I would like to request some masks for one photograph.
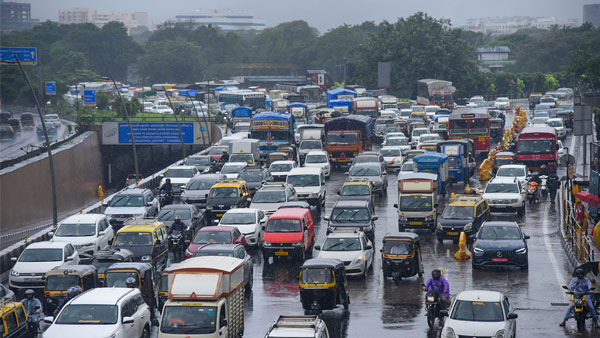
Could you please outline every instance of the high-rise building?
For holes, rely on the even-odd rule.
[[[7,2],[0,0],[0,28],[3,32],[7,32],[19,30],[31,29],[34,25],[40,21],[31,18],[31,4],[29,3]]]
[[[254,29],[261,30],[265,28],[265,20],[255,18],[253,14],[242,10],[222,9],[200,9],[188,14],[182,14],[175,17],[174,23],[185,23],[194,27],[211,25],[219,28],[225,31]]]
[[[111,21],[115,21],[123,23],[130,33],[133,31],[138,31],[142,28],[148,28],[148,14],[145,12],[134,12],[118,13],[109,11],[107,12],[102,12],[87,8],[71,8],[73,9],[59,10],[59,23],[64,24],[72,24],[91,23],[101,27]]]
[[[561,27],[565,26],[570,27],[574,27],[579,25],[578,19],[569,19],[550,17],[540,17],[517,16],[513,17],[497,17],[475,18],[468,19],[465,25],[462,26],[463,29],[471,31],[480,32],[485,34],[500,35],[512,34],[521,29],[533,28],[544,29],[549,29],[555,26]]]
[[[592,25],[596,27],[600,27],[600,4],[588,4],[583,6],[583,23],[588,22],[592,24]]]

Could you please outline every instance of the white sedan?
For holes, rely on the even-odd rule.
[[[556,131],[557,136],[559,139],[563,139],[567,137],[566,129],[564,125],[563,120],[562,118],[550,118],[545,121],[546,125],[555,129]]]
[[[441,337],[485,337],[508,338],[514,338],[516,334],[516,320],[518,316],[513,309],[506,296],[500,292],[480,290],[462,291],[457,295],[449,311],[444,311],[449,317],[445,320],[441,335]]]
[[[175,113],[173,111],[169,106],[165,105],[158,105],[151,108],[150,107],[150,112],[154,113],[165,114],[169,114],[171,115]]]
[[[403,163],[402,148],[400,147],[387,147],[385,146],[381,148],[380,153],[383,157],[386,165],[386,168],[390,169],[400,169]]]
[[[495,100],[494,105],[494,107],[498,109],[506,110],[510,109],[510,101],[508,97],[499,97]]]
[[[527,179],[529,173],[527,168],[525,165],[517,164],[508,164],[500,166],[497,171],[495,177],[512,178],[516,177],[523,187],[526,185]]]
[[[315,250],[319,251],[318,258],[336,258],[342,260],[345,266],[345,271],[347,275],[357,275],[366,277],[368,273],[368,269],[372,267],[374,258],[374,250],[372,244],[364,232],[357,232],[346,230],[336,230],[328,235],[322,245],[316,245]]]

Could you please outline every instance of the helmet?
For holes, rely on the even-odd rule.
[[[582,275],[582,277],[585,273],[583,269],[579,268],[578,268],[574,271],[574,275],[577,276]]]
[[[181,221],[181,217],[179,216],[175,216],[175,221],[177,222]]]
[[[441,271],[438,269],[434,269],[431,274],[434,279],[439,279],[441,276]]]
[[[135,278],[131,277],[129,277],[128,279],[127,277],[126,284],[130,285],[128,284],[136,284],[136,282]]]
[[[33,289],[28,289],[25,291],[25,295],[34,295],[35,293]]]
[[[81,287],[79,286],[73,286],[68,288],[67,293],[70,296],[75,296],[81,293],[82,291]]]
[[[545,164],[541,166],[541,169],[544,170],[546,169],[546,165]]]
[[[170,178],[167,178],[166,181],[166,183],[170,183],[171,182]]]

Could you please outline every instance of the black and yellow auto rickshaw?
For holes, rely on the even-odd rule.
[[[344,311],[349,308],[350,301],[348,293],[346,289],[347,285],[347,281],[344,268],[344,263],[338,259],[333,259],[317,258],[306,260],[301,267],[299,279],[300,297],[305,314],[309,314],[314,313],[318,314],[322,311],[335,309],[339,305],[343,305]]]
[[[490,137],[495,140],[498,140],[502,138],[504,130],[504,122],[502,119],[498,118],[490,118],[489,120],[490,132]]]
[[[153,272],[153,267],[150,263],[132,262],[128,262],[126,263],[116,263],[111,265],[105,272],[105,287],[114,287],[123,288],[127,287],[127,279],[131,277],[135,279],[137,287],[141,292],[144,299],[149,306],[153,309],[156,307],[156,300],[154,291]]]
[[[512,164],[516,164],[516,157],[515,153],[511,152],[498,152],[495,157],[494,160],[494,170],[497,170],[500,166],[505,165]]]
[[[381,250],[382,256],[382,267],[384,278],[392,277],[395,282],[399,281],[404,277],[411,277],[417,275],[421,278],[424,272],[420,247],[420,240],[417,234],[409,232],[398,232],[396,233],[389,233],[384,236],[383,241],[383,246]]]
[[[440,137],[444,140],[448,140],[448,130],[443,128],[435,128],[431,130],[431,133],[440,135]]]
[[[286,153],[282,152],[271,152],[273,153],[269,153],[267,159],[268,161],[267,166],[270,166],[273,162],[283,160],[288,160],[288,157]]]
[[[97,280],[97,271],[95,267],[91,265],[63,265],[65,266],[56,267],[46,273],[44,279],[45,284],[44,289],[44,301],[43,308],[46,315],[53,315],[54,311],[63,298],[67,297],[67,291],[70,287],[77,286],[81,287],[82,291],[86,291],[100,286]]]
[[[296,148],[290,145],[279,145],[276,150],[276,152],[281,152],[286,154],[287,158],[287,160],[296,160]]]
[[[172,280],[172,275],[169,273],[180,264],[178,263],[172,264],[161,272],[160,278],[158,282],[158,308],[159,312],[162,312],[162,308],[168,298],[168,294],[170,285],[170,281]]]
[[[90,264],[96,267],[98,278],[99,285],[104,285],[105,272],[112,264],[122,262],[134,262],[134,254],[130,250],[124,249],[112,248],[107,249],[98,251],[91,257]]]
[[[400,121],[397,120],[394,124],[400,128],[404,134],[408,137],[408,122],[404,120],[400,120]]]

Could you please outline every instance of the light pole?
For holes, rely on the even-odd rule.
[[[165,92],[165,96],[167,97],[169,104],[173,112],[174,117],[175,117],[180,137],[181,142],[183,159],[187,158],[186,154],[185,145],[181,128],[177,114],[173,106],[165,87],[163,85],[163,91]]]

